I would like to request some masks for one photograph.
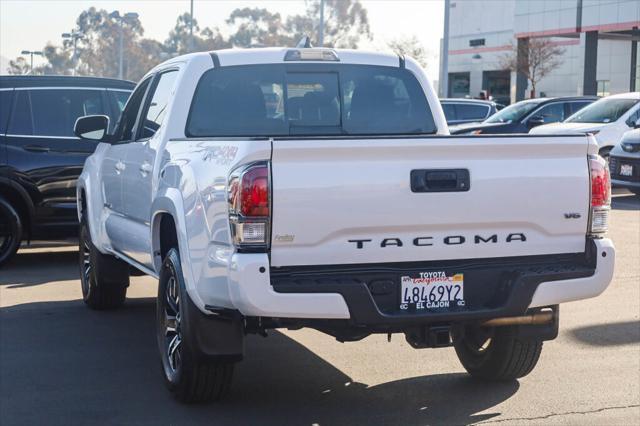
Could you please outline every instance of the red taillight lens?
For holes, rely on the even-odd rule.
[[[262,217],[269,216],[269,194],[268,171],[267,166],[259,165],[249,169],[242,175],[241,192],[241,207],[240,212],[245,217]]]
[[[611,202],[611,184],[609,171],[605,161],[600,157],[593,157],[589,159],[591,178],[591,207],[609,206]]]
[[[609,170],[605,161],[602,157],[598,156],[589,157],[589,162],[591,185],[591,207],[589,229],[590,235],[597,236],[605,233],[608,229],[608,221],[610,209],[611,197],[611,186]]]
[[[232,172],[229,178],[228,187],[228,194],[229,220],[231,235],[235,246],[239,249],[257,251],[268,250],[270,229],[270,173],[268,163],[262,162],[242,166]]]

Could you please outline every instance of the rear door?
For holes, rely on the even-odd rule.
[[[299,134],[273,138],[272,187],[273,192],[271,261],[274,266],[355,264],[486,258],[583,252],[588,213],[589,181],[587,166],[587,141],[585,137],[548,138],[516,136],[502,137],[448,137],[427,135],[434,129],[427,119],[415,112],[429,111],[427,103],[413,76],[397,69],[347,67],[339,76],[340,135],[333,135],[307,122],[317,133],[312,136]],[[287,92],[306,97],[310,87],[327,93],[330,88],[318,79],[298,86],[287,85]]]
[[[6,137],[6,130],[11,109],[14,90],[11,88],[0,88],[0,178],[7,176]]]
[[[113,143],[107,147],[101,163],[101,188],[104,199],[104,206],[106,214],[105,227],[112,246],[116,250],[123,253],[130,231],[126,226],[123,192],[123,178],[127,168],[125,163],[127,152],[135,138],[137,121],[141,111],[144,99],[152,78],[148,78],[139,84],[129,98],[116,126]]]
[[[157,74],[152,84],[139,117],[139,123],[134,140],[127,145],[127,151],[125,161],[125,170],[122,176],[122,194],[124,205],[124,215],[131,238],[127,239],[125,250],[127,255],[142,264],[152,268],[150,220],[153,178],[153,166],[157,150],[161,143],[161,139],[158,131],[164,122],[178,72],[177,68]]]
[[[76,119],[81,116],[95,114],[106,114],[108,110],[104,90],[98,89],[67,87],[57,87],[43,88],[16,88],[6,137],[7,159],[17,176],[22,180],[21,184],[30,191],[35,202],[37,222],[43,225],[71,225],[77,221],[75,184],[86,159],[98,147],[96,142],[78,139],[73,133],[73,127]]]

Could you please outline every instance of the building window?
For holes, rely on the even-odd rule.
[[[470,72],[465,72],[461,73],[449,73],[449,80],[448,97],[456,98],[460,98],[465,97],[469,95],[470,79]]]
[[[601,97],[605,97],[610,95],[610,80],[598,80],[597,83],[597,96]]]

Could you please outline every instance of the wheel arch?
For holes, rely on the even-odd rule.
[[[27,236],[31,237],[31,226],[33,222],[35,214],[35,207],[31,198],[26,190],[21,186],[17,184],[11,179],[0,177],[0,194],[15,207],[24,223],[23,224],[23,228],[26,232]]]
[[[153,259],[155,270],[159,272],[161,267],[164,256],[171,247],[177,245],[178,250],[183,253],[186,253],[188,248],[183,233],[179,231],[184,229],[184,216],[181,196],[176,189],[171,188],[166,190],[163,194],[159,194],[152,203],[151,235],[152,243]]]

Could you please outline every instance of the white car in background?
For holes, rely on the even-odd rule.
[[[599,100],[575,113],[563,122],[539,126],[531,130],[530,134],[546,135],[555,134],[579,134],[590,133],[595,136],[600,150],[600,155],[607,159],[611,150],[621,139],[624,133],[634,128],[640,127],[640,92],[633,92],[623,94],[613,95]]]

